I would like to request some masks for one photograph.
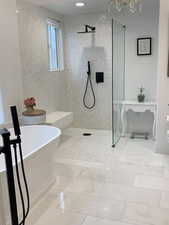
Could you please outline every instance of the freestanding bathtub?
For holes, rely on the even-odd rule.
[[[30,193],[31,205],[33,205],[50,187],[55,181],[53,166],[53,158],[57,147],[59,143],[59,138],[61,134],[60,129],[51,126],[35,125],[33,126],[25,126],[21,127],[21,131],[22,147],[23,151],[25,168],[29,186]],[[0,224],[5,225],[9,223],[10,219],[9,209],[8,192],[6,178],[6,173],[4,157],[3,155],[0,155]],[[21,206],[20,199],[18,191],[18,188],[16,188],[18,203],[19,215],[21,211]],[[13,129],[9,129],[11,134],[11,138],[15,138]],[[2,138],[0,141],[0,147],[2,144]]]

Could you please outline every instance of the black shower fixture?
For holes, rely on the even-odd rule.
[[[87,80],[84,94],[83,99],[83,103],[85,108],[89,109],[93,109],[95,107],[96,103],[96,98],[94,90],[92,81],[91,76],[91,68],[90,61],[88,61],[88,67],[87,76]],[[89,88],[91,88],[91,90],[93,97],[93,103],[90,105],[87,104],[86,100],[88,89]]]
[[[88,25],[85,25],[85,31],[79,32],[78,31],[79,35],[81,33],[95,33],[96,32],[96,28],[92,26]]]

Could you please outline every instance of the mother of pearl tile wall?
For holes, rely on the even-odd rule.
[[[63,19],[55,13],[48,10],[23,1],[18,0],[17,3],[18,14],[19,32],[21,54],[22,64],[23,82],[24,92],[24,97],[28,97],[33,96],[37,99],[38,107],[43,108],[49,112],[60,110],[65,110],[65,104],[66,100],[65,98],[66,94],[65,75],[64,71],[62,72],[48,72],[48,57],[47,34],[47,25],[46,23],[48,18],[57,19]]]
[[[75,116],[75,127],[95,128],[102,129],[111,129],[111,114],[112,106],[111,108],[112,88],[112,38],[111,21],[104,22],[102,19],[102,14],[89,14],[85,15],[71,16],[66,16],[64,20],[65,32],[65,47],[66,51],[65,55],[66,59],[66,69],[67,75],[66,79],[67,83],[67,89],[69,97],[69,105],[70,111],[73,111]],[[92,79],[96,96],[96,106],[94,109],[90,110],[85,109],[82,102],[87,76],[87,61],[91,60]],[[84,31],[84,24],[88,24],[96,27],[96,34],[77,34],[78,31]],[[100,84],[96,84],[95,79],[95,72],[104,72],[105,78],[105,82]],[[89,91],[88,102],[92,101],[91,90]]]

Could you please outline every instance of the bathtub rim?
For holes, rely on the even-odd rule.
[[[60,137],[62,133],[60,129],[54,126],[50,125],[23,125],[21,126],[20,127],[20,128],[27,127],[27,128],[32,127],[39,127],[37,128],[43,127],[44,129],[44,127],[52,129],[57,131],[57,134],[53,137],[49,139],[46,143],[38,146],[38,148],[36,148],[32,151],[28,152],[30,153],[24,154],[23,155],[23,159],[25,160],[35,153],[37,152],[44,147],[55,140],[56,139]],[[6,167],[2,169],[0,167],[0,176],[1,174],[6,172]],[[9,128],[8,129],[11,134],[11,130],[13,130],[13,127]],[[15,163],[13,160],[13,167],[15,167]],[[20,163],[20,159],[19,158],[18,163]]]

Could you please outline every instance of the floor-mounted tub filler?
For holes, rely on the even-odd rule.
[[[33,126],[25,126],[21,127],[21,136],[23,153],[24,157],[24,161],[27,178],[29,186],[31,206],[52,186],[55,181],[55,177],[53,171],[53,157],[55,153],[57,147],[59,143],[59,138],[61,134],[60,129],[51,126],[35,125]],[[9,212],[10,212],[8,200],[8,191],[6,179],[6,174],[5,161],[3,155],[0,158],[0,213],[1,211],[0,219],[1,223],[6,224],[10,224],[10,216]],[[18,200],[18,210],[20,216],[21,213],[21,204]],[[12,139],[14,136],[14,129],[9,129]],[[19,193],[16,187],[16,193],[17,199],[19,199]],[[0,147],[2,144],[2,140],[0,140]]]

